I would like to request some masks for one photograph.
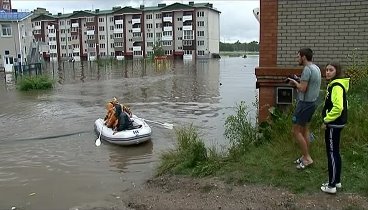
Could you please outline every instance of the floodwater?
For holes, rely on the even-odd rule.
[[[88,209],[103,207],[123,206],[120,196],[131,188],[141,185],[146,180],[153,176],[161,153],[175,146],[175,132],[171,130],[151,124],[153,134],[150,142],[132,147],[122,147],[103,142],[100,147],[95,146],[96,135],[93,130],[94,120],[105,115],[104,104],[114,96],[132,109],[133,113],[142,118],[163,122],[173,123],[175,127],[194,125],[207,145],[226,145],[227,141],[224,136],[224,123],[227,116],[234,113],[234,106],[244,100],[253,112],[257,93],[255,86],[256,79],[253,71],[258,64],[258,56],[248,56],[248,58],[232,57],[224,57],[219,60],[171,61],[156,64],[137,60],[121,62],[112,65],[91,63],[66,63],[58,66],[49,65],[46,71],[57,81],[54,90],[21,92],[15,89],[14,76],[1,73],[0,90],[0,121],[1,125],[0,142],[0,209],[10,209],[14,206],[18,209]]]

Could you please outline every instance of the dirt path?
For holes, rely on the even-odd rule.
[[[272,187],[250,185],[236,186],[227,184],[215,178],[196,179],[192,178],[176,176],[163,176],[165,177],[154,178],[147,181],[146,185],[134,189],[125,195],[122,199],[128,208],[139,210],[150,209],[233,209],[368,209],[368,199],[360,196],[341,192],[336,195],[330,195],[320,192],[313,194],[304,195],[291,193],[284,189],[280,189]]]

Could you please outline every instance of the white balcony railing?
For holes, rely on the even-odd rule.
[[[163,21],[166,22],[172,22],[172,17],[163,17]]]
[[[164,26],[164,31],[172,31],[172,26],[166,26],[165,28]]]
[[[56,47],[57,43],[56,41],[55,41],[49,41],[49,45],[55,45]]]
[[[132,28],[132,32],[141,32],[141,28]]]
[[[189,31],[193,30],[192,27],[193,29],[192,25],[187,25],[189,26],[183,26],[182,29],[185,30],[191,30]]]
[[[162,36],[162,40],[165,41],[172,41],[173,39],[173,37],[171,36]]]
[[[33,26],[35,27],[32,29],[37,30],[41,30],[41,25],[37,26]]]
[[[123,24],[123,20],[115,20],[115,24]]]
[[[79,23],[72,23],[72,27],[79,27]]]
[[[73,51],[73,53],[77,53],[80,52],[80,48],[74,48]]]
[[[55,26],[53,25],[49,25],[48,24],[47,29],[55,29]]]
[[[114,33],[123,33],[123,28],[114,28]]]
[[[49,52],[52,53],[57,53],[57,49],[50,49]]]
[[[133,51],[141,51],[141,46],[133,46]]]
[[[56,37],[56,33],[50,33],[49,32],[48,37]]]
[[[193,15],[185,15],[185,17],[184,15],[182,19],[184,23],[186,21],[191,21],[193,19],[192,16]]]
[[[94,35],[95,34],[95,30],[87,30],[87,35]]]
[[[141,19],[139,18],[134,18],[136,19],[132,19],[132,24],[134,24],[141,23]]]

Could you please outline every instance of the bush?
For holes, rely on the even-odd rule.
[[[252,124],[249,116],[249,112],[246,106],[244,100],[236,107],[236,111],[235,115],[231,115],[226,119],[225,124],[225,137],[229,140],[231,145],[229,151],[230,156],[236,157],[245,152],[249,149],[249,147],[257,142],[257,129],[256,125]]]
[[[51,89],[53,86],[53,81],[47,76],[41,75],[38,75],[34,76],[24,76],[17,81],[17,88],[22,91],[35,90],[40,90]]]

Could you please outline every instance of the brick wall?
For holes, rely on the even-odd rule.
[[[300,47],[310,47],[314,52],[314,62],[319,65],[323,66],[330,60],[338,60],[344,65],[348,65],[347,55],[351,53],[354,48],[358,48],[356,52],[360,55],[368,57],[368,0],[278,0],[274,0],[278,2],[278,18],[277,55],[277,66],[296,66],[296,53]],[[263,12],[261,9],[261,16]]]

